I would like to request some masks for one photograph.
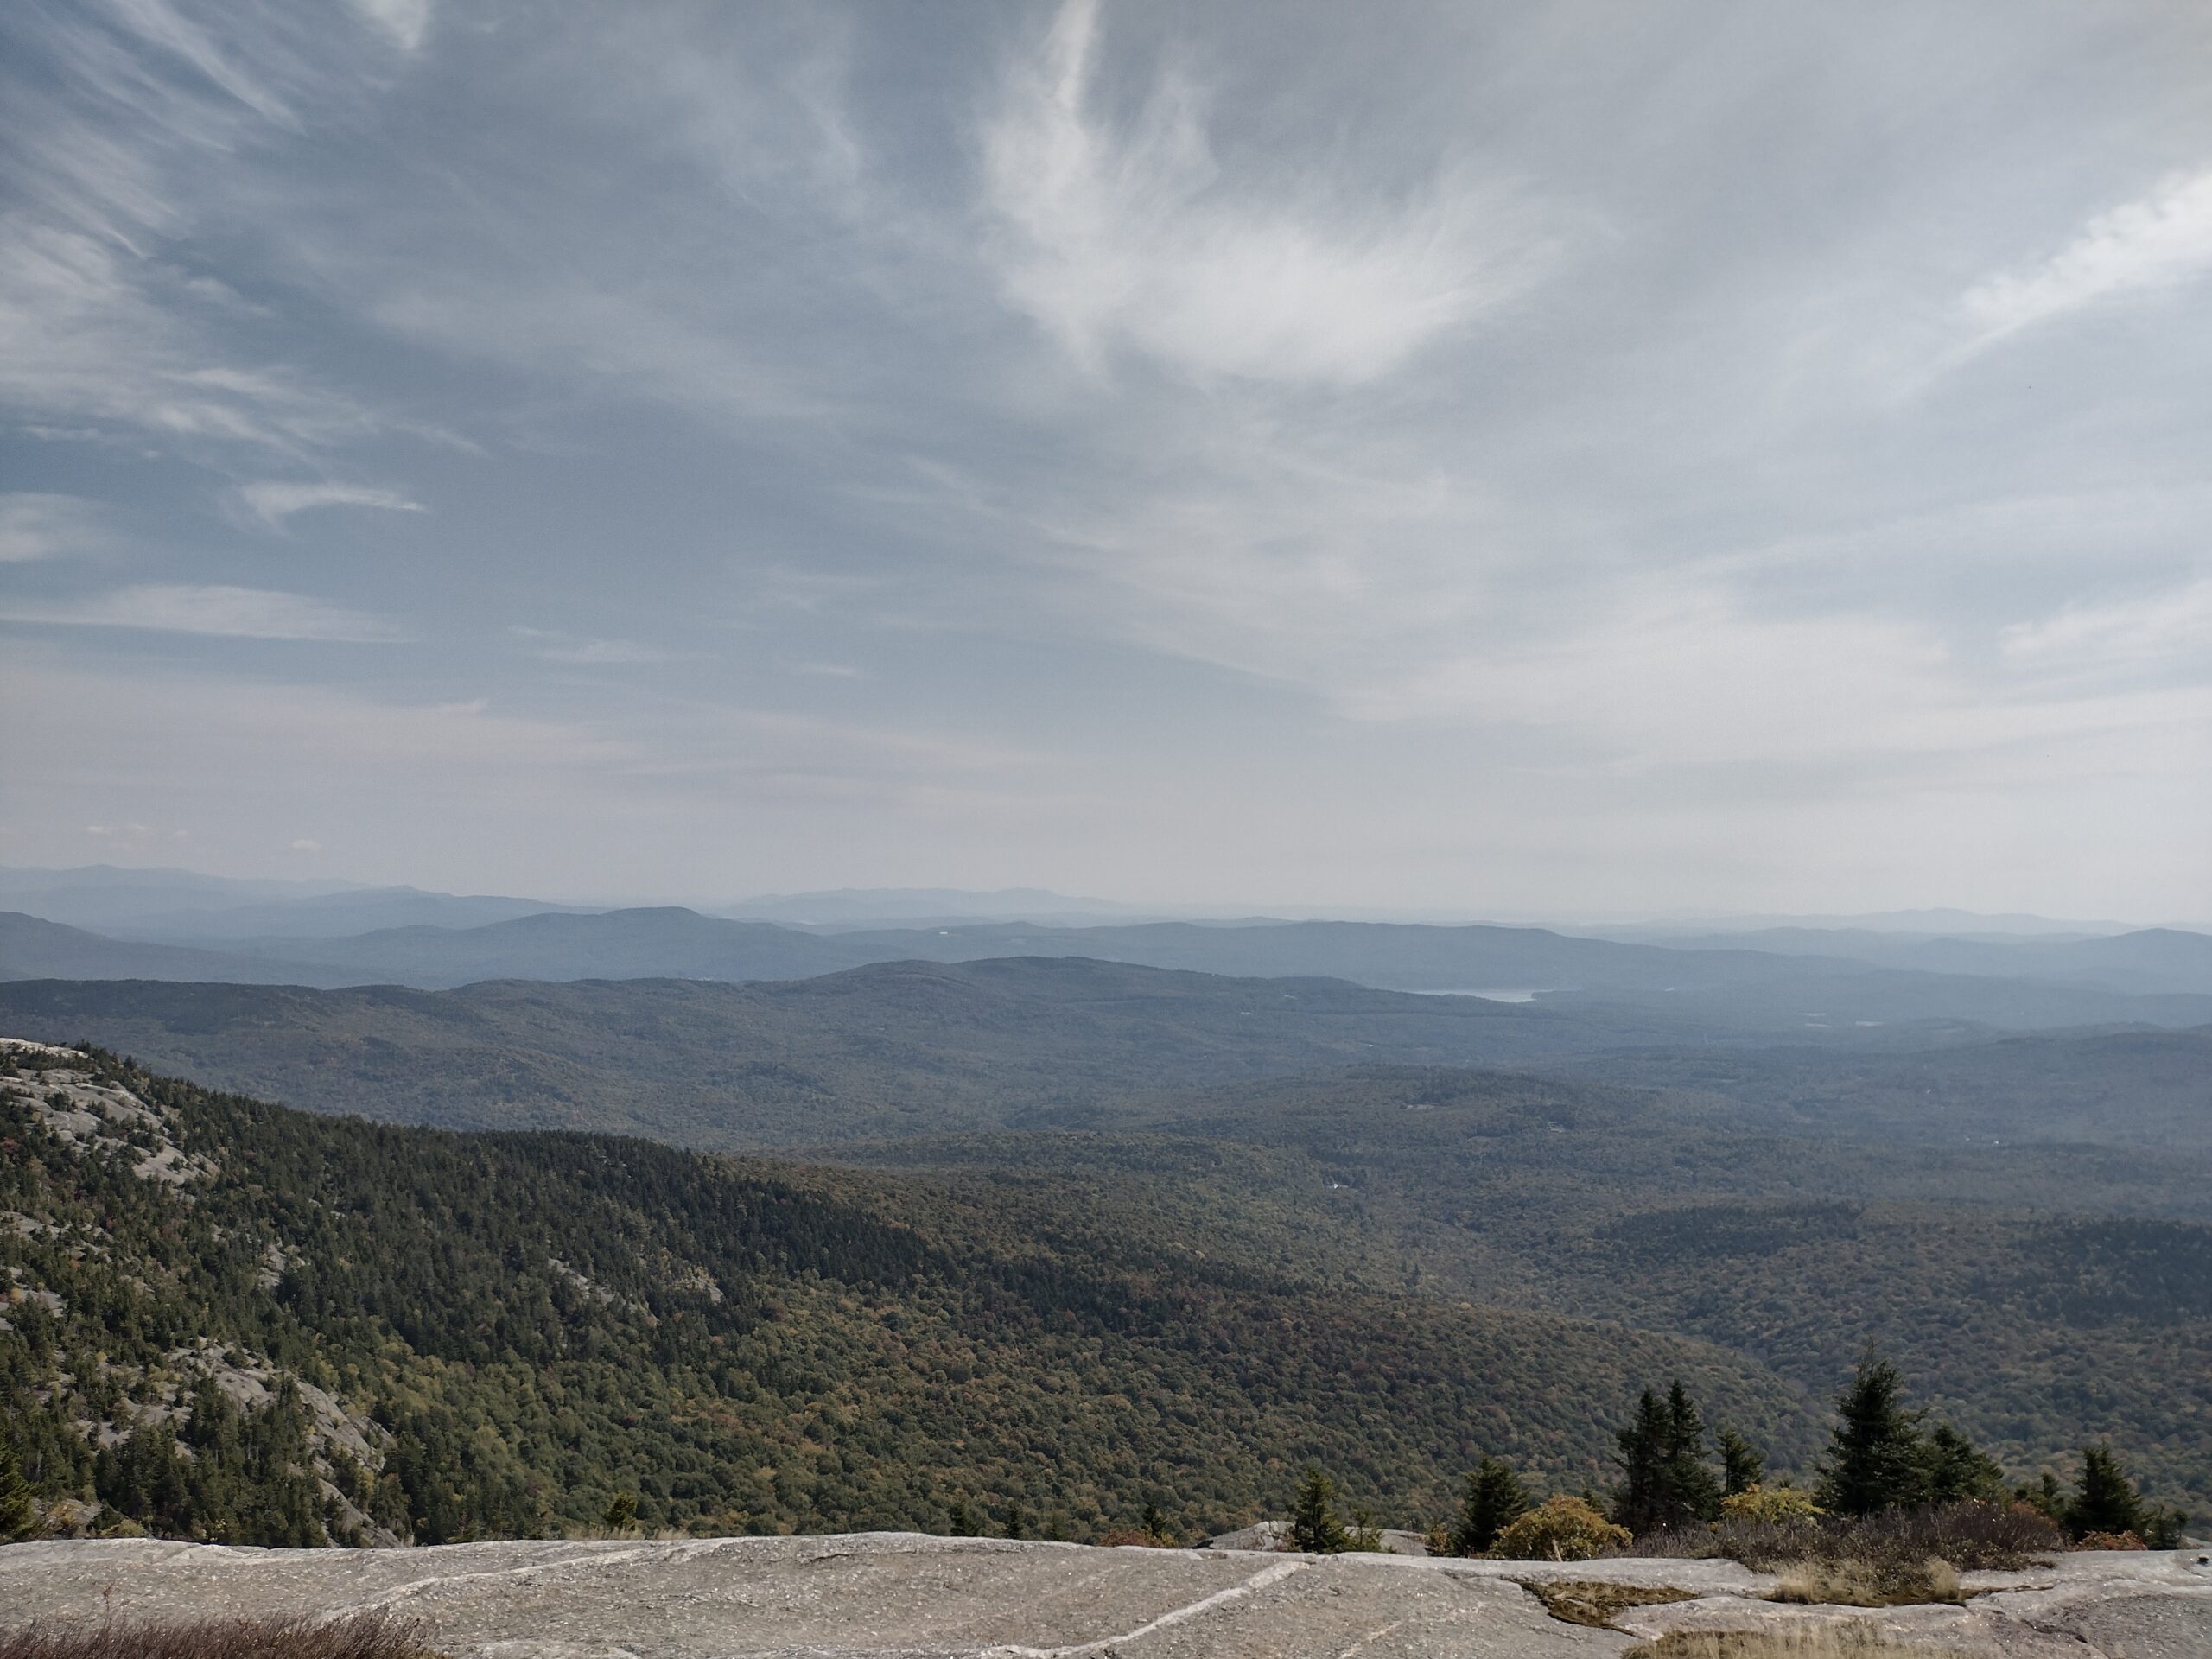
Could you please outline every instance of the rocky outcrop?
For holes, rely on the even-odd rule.
[[[650,1541],[489,1543],[389,1551],[263,1551],[147,1541],[51,1542],[0,1548],[0,1628],[47,1619],[392,1611],[420,1620],[429,1644],[454,1659],[734,1659],[744,1656],[858,1659],[1497,1659],[1620,1653],[1636,1639],[1684,1629],[1747,1630],[1850,1620],[1968,1659],[2197,1659],[2212,1652],[2212,1564],[2188,1554],[2071,1554],[2023,1573],[1970,1575],[1966,1605],[1872,1611],[1779,1605],[1759,1599],[1774,1581],[1729,1562],[1640,1560],[1546,1564],[1130,1548],[872,1534],[823,1537]],[[1555,1619],[1528,1585],[1567,1578],[1689,1593],[1685,1599],[1627,1606],[1607,1630]]]

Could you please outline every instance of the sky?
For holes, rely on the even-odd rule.
[[[1408,907],[1508,917],[1958,906],[2151,920],[2212,917],[2212,8],[2199,3],[1527,4],[575,5],[33,0],[0,11],[0,864],[155,864],[606,901],[861,886],[1044,887],[1158,906]]]

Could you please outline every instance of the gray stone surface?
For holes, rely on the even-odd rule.
[[[1468,1659],[1618,1654],[1631,1637],[1554,1621],[1521,1581],[1594,1578],[1697,1592],[1698,1599],[1634,1609],[1619,1622],[1635,1635],[1853,1618],[1981,1659],[2206,1659],[2212,1655],[2212,1568],[2169,1555],[2078,1555],[2024,1574],[1976,1574],[1967,1605],[1866,1611],[1782,1607],[1757,1599],[1772,1582],[1726,1561],[1618,1560],[1567,1565],[1125,1548],[874,1534],[831,1537],[670,1541],[493,1543],[387,1551],[264,1551],[141,1541],[45,1542],[0,1548],[0,1629],[45,1619],[344,1611],[379,1606],[422,1620],[431,1644],[456,1659]]]

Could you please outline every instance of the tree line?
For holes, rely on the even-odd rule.
[[[2037,1480],[2007,1488],[2001,1465],[1954,1427],[1906,1405],[1902,1380],[1893,1363],[1870,1352],[1835,1400],[1835,1421],[1813,1486],[1767,1483],[1767,1459],[1744,1435],[1724,1425],[1711,1438],[1699,1408],[1679,1378],[1662,1395],[1647,1386],[1617,1436],[1618,1478],[1608,1497],[1591,1489],[1538,1501],[1508,1460],[1487,1454],[1466,1474],[1458,1515],[1430,1535],[1432,1552],[1464,1556],[1590,1555],[1630,1542],[1738,1518],[1751,1522],[1817,1523],[1824,1516],[1850,1520],[1967,1503],[2022,1506],[2091,1548],[2178,1548],[2188,1516],[2179,1510],[2147,1503],[2108,1444],[2086,1446],[2071,1492],[2048,1470]],[[1319,1468],[1307,1468],[1295,1493],[1288,1523],[1294,1547],[1323,1554],[1381,1546],[1363,1514],[1349,1528],[1337,1516],[1337,1487]]]

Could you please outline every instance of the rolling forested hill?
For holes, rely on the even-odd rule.
[[[1849,1045],[1764,1046],[1748,1040],[1684,1042],[1679,1027],[1625,1010],[1602,1022],[1584,1009],[1382,992],[1328,981],[1239,980],[1074,959],[1016,959],[964,964],[891,963],[799,982],[739,985],[673,981],[485,983],[448,992],[92,981],[0,982],[0,1029],[55,1042],[86,1038],[210,1086],[261,1094],[302,1108],[459,1128],[563,1128],[638,1134],[685,1145],[741,1151],[1032,1123],[1110,1127],[1113,1103],[1135,1094],[1286,1077],[1365,1062],[1523,1070],[1652,1086],[1737,1103],[1748,1126],[1798,1135],[1954,1144],[2051,1141],[2212,1154],[2212,1029],[2063,1033],[2013,1039],[1947,1025],[1869,1033]]]
[[[2104,954],[2082,957],[2085,980],[2068,982],[2061,958],[2034,957],[2044,973],[2018,976],[1899,967],[1837,957],[1722,947],[1684,949],[1557,934],[1542,928],[1329,922],[1219,924],[1147,923],[1080,927],[1006,923],[821,934],[759,921],[709,918],[677,906],[524,916],[474,926],[415,925],[339,937],[226,939],[213,951],[139,944],[0,912],[0,978],[144,978],[337,986],[388,983],[441,989],[499,978],[560,981],[661,977],[739,982],[798,979],[886,962],[970,963],[1008,957],[1080,958],[1238,977],[1333,977],[1380,988],[1433,992],[1535,991],[1598,1025],[1659,1026],[1682,1036],[1792,1033],[1854,1040],[1869,1029],[1922,1021],[1961,1021],[2020,1031],[2100,1023],[2183,1026],[2212,1021],[2212,945],[2201,934],[2145,932],[2097,943]],[[2136,965],[2117,989],[2098,976],[2116,963]]]
[[[1357,1195],[1369,1225],[1393,1243],[1427,1293],[1566,1312],[1704,1338],[1751,1356],[1816,1395],[1872,1341],[1893,1355],[1930,1402],[2018,1466],[2031,1469],[2053,1446],[2107,1433],[2200,1508],[2212,1495],[2212,1424],[2202,1408],[2212,1370],[2212,1157],[2061,1142],[1897,1147],[1878,1123],[1848,1138],[1816,1120],[1771,1121],[1725,1099],[1467,1071],[1378,1067],[1128,1102],[1116,1114],[1117,1131],[1169,1135],[1193,1145],[1243,1144],[1306,1162],[1307,1185]],[[922,1147],[911,1142],[843,1154],[892,1162],[1084,1167],[1097,1155],[1082,1139],[1000,1136]]]
[[[1580,1052],[1589,1037],[1573,1018],[1525,1006],[1377,991],[1333,981],[1244,981],[1077,960],[1031,959],[963,964],[887,963],[805,981],[738,985],[684,981],[485,983],[442,994],[385,987],[332,991],[142,982],[0,984],[0,1028],[54,1041],[86,1038],[211,1085],[261,1093],[308,1109],[459,1128],[573,1128],[635,1133],[696,1147],[756,1149],[849,1137],[992,1127],[1131,1092],[1294,1073],[1377,1057],[1421,1064],[1510,1064]]]
[[[465,1135],[311,1116],[151,1076],[108,1058],[14,1046],[0,1058],[0,1428],[46,1500],[75,1499],[176,1534],[277,1543],[411,1535],[421,1541],[591,1527],[626,1493],[646,1525],[742,1531],[944,1526],[953,1503],[1003,1527],[1017,1508],[1046,1534],[1090,1537],[1156,1501],[1180,1527],[1217,1529],[1281,1506],[1308,1459],[1392,1518],[1441,1517],[1460,1471],[1488,1450],[1568,1488],[1602,1478],[1612,1426],[1643,1382],[1681,1374],[1715,1411],[1790,1461],[1810,1452],[1816,1408],[1759,1365],[1710,1345],[1548,1314],[1431,1299],[1373,1283],[1351,1204],[1283,1203],[1268,1155],[1214,1147],[1205,1183],[1153,1179],[1141,1157],[1095,1180],[1042,1182],[1001,1172],[886,1173],[728,1160],[632,1141],[569,1134]]]

